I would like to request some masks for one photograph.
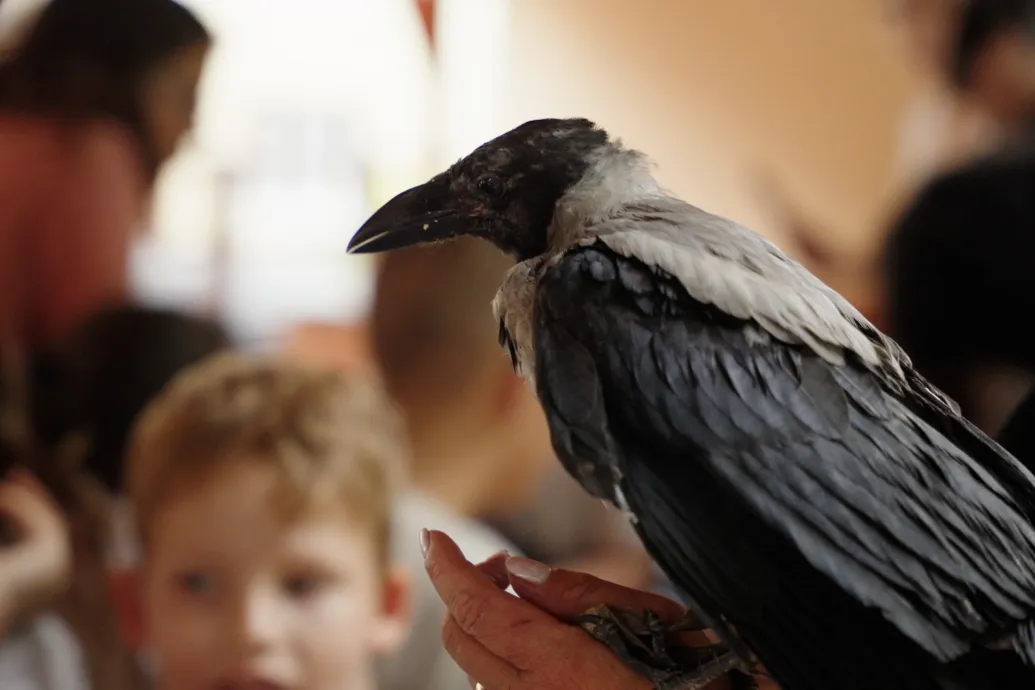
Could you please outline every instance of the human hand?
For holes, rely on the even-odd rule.
[[[683,606],[662,596],[618,585],[584,573],[550,567],[526,558],[505,556],[493,558],[477,567],[505,588],[509,584],[518,596],[559,619],[569,623],[594,605],[605,604],[613,609],[628,611],[641,611],[649,609],[658,615],[662,623],[674,623],[682,620],[687,612]],[[680,635],[680,644],[692,647],[713,645],[721,640],[711,630],[701,632],[687,632]],[[760,665],[756,665],[753,676],[755,690],[779,690],[779,687]],[[706,687],[710,690],[727,690],[734,686],[728,678],[721,678]]]
[[[16,534],[16,541],[0,547],[0,633],[4,632],[12,621],[23,614],[47,603],[66,589],[70,582],[72,567],[72,551],[69,527],[59,507],[39,481],[25,470],[14,469],[0,483],[0,514],[12,523]]]
[[[438,531],[421,533],[428,573],[448,611],[443,628],[443,642],[448,652],[470,677],[490,690],[650,690],[653,684],[630,669],[605,647],[570,622],[593,606],[603,604],[626,611],[653,610],[664,623],[681,621],[686,611],[673,601],[652,594],[623,587],[586,575],[547,567],[524,558],[495,557],[478,567],[468,562],[450,538]],[[716,690],[729,687],[725,678],[708,687]],[[515,597],[503,591],[509,583],[519,597]]]

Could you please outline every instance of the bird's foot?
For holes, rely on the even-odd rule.
[[[705,627],[692,614],[674,625],[664,625],[652,611],[636,614],[601,606],[592,608],[576,620],[578,626],[606,646],[631,668],[654,683],[656,690],[700,690],[716,680],[732,672],[740,672],[737,687],[746,690],[755,686],[742,661],[722,644],[709,644],[705,646],[689,646],[677,638],[683,633],[703,633]]]

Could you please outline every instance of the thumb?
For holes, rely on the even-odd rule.
[[[21,536],[29,539],[57,532],[64,532],[64,520],[60,507],[39,480],[25,470],[17,468],[9,473],[7,478],[0,482],[0,512],[13,523]]]
[[[518,596],[559,619],[570,622],[594,606],[605,605],[614,609],[631,612],[640,612],[650,609],[665,623],[677,623],[687,614],[685,608],[672,600],[653,594],[614,584],[587,574],[560,569],[553,569],[542,563],[522,557],[511,557],[506,560],[506,567],[512,588]]]

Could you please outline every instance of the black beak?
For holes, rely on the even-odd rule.
[[[449,180],[443,175],[401,193],[386,203],[369,218],[350,240],[347,251],[354,254],[380,252],[448,239],[468,232],[471,225],[470,217],[459,209],[455,196],[450,194]]]

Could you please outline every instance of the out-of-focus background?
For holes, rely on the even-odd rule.
[[[542,411],[497,346],[489,305],[508,263],[483,243],[464,241],[373,257],[345,253],[352,234],[377,206],[513,126],[540,117],[587,117],[654,159],[660,181],[682,199],[756,229],[817,275],[903,344],[920,372],[959,401],[966,416],[995,434],[1035,383],[1035,345],[1023,318],[1035,309],[1035,179],[1030,136],[1035,118],[1035,0],[267,0],[183,0],[196,19],[166,0],[0,0],[0,339],[26,346],[40,381],[75,380],[76,409],[56,392],[41,406],[47,441],[85,425],[99,441],[86,466],[120,502],[123,443],[140,408],[181,368],[227,344],[339,369],[378,368],[407,425],[412,465],[394,516],[400,531],[396,557],[422,569],[413,534],[424,525],[449,530],[472,560],[505,548],[635,587],[664,588],[622,514],[586,497],[554,460]],[[449,690],[467,682],[439,645],[440,603],[424,577],[416,577],[418,609],[408,645],[381,670],[383,689]],[[129,303],[152,310],[111,315],[103,309]],[[95,329],[65,343],[86,322]]]
[[[217,37],[201,89],[195,134],[160,175],[148,232],[137,244],[133,261],[134,288],[149,301],[214,310],[227,317],[236,334],[262,348],[296,338],[300,346],[322,351],[321,341],[336,334],[328,325],[359,321],[369,307],[372,273],[369,259],[344,254],[349,234],[379,202],[455,159],[486,139],[524,120],[544,116],[583,116],[592,118],[657,160],[659,176],[673,191],[696,204],[745,222],[801,258],[821,257],[823,277],[864,309],[877,310],[872,264],[892,203],[925,167],[936,163],[945,126],[937,113],[921,123],[919,111],[934,86],[905,57],[902,28],[880,0],[790,0],[780,3],[649,0],[380,0],[376,2],[297,0],[288,6],[272,0],[189,0]],[[41,0],[5,0],[0,7],[0,27],[13,27],[41,5]]]

